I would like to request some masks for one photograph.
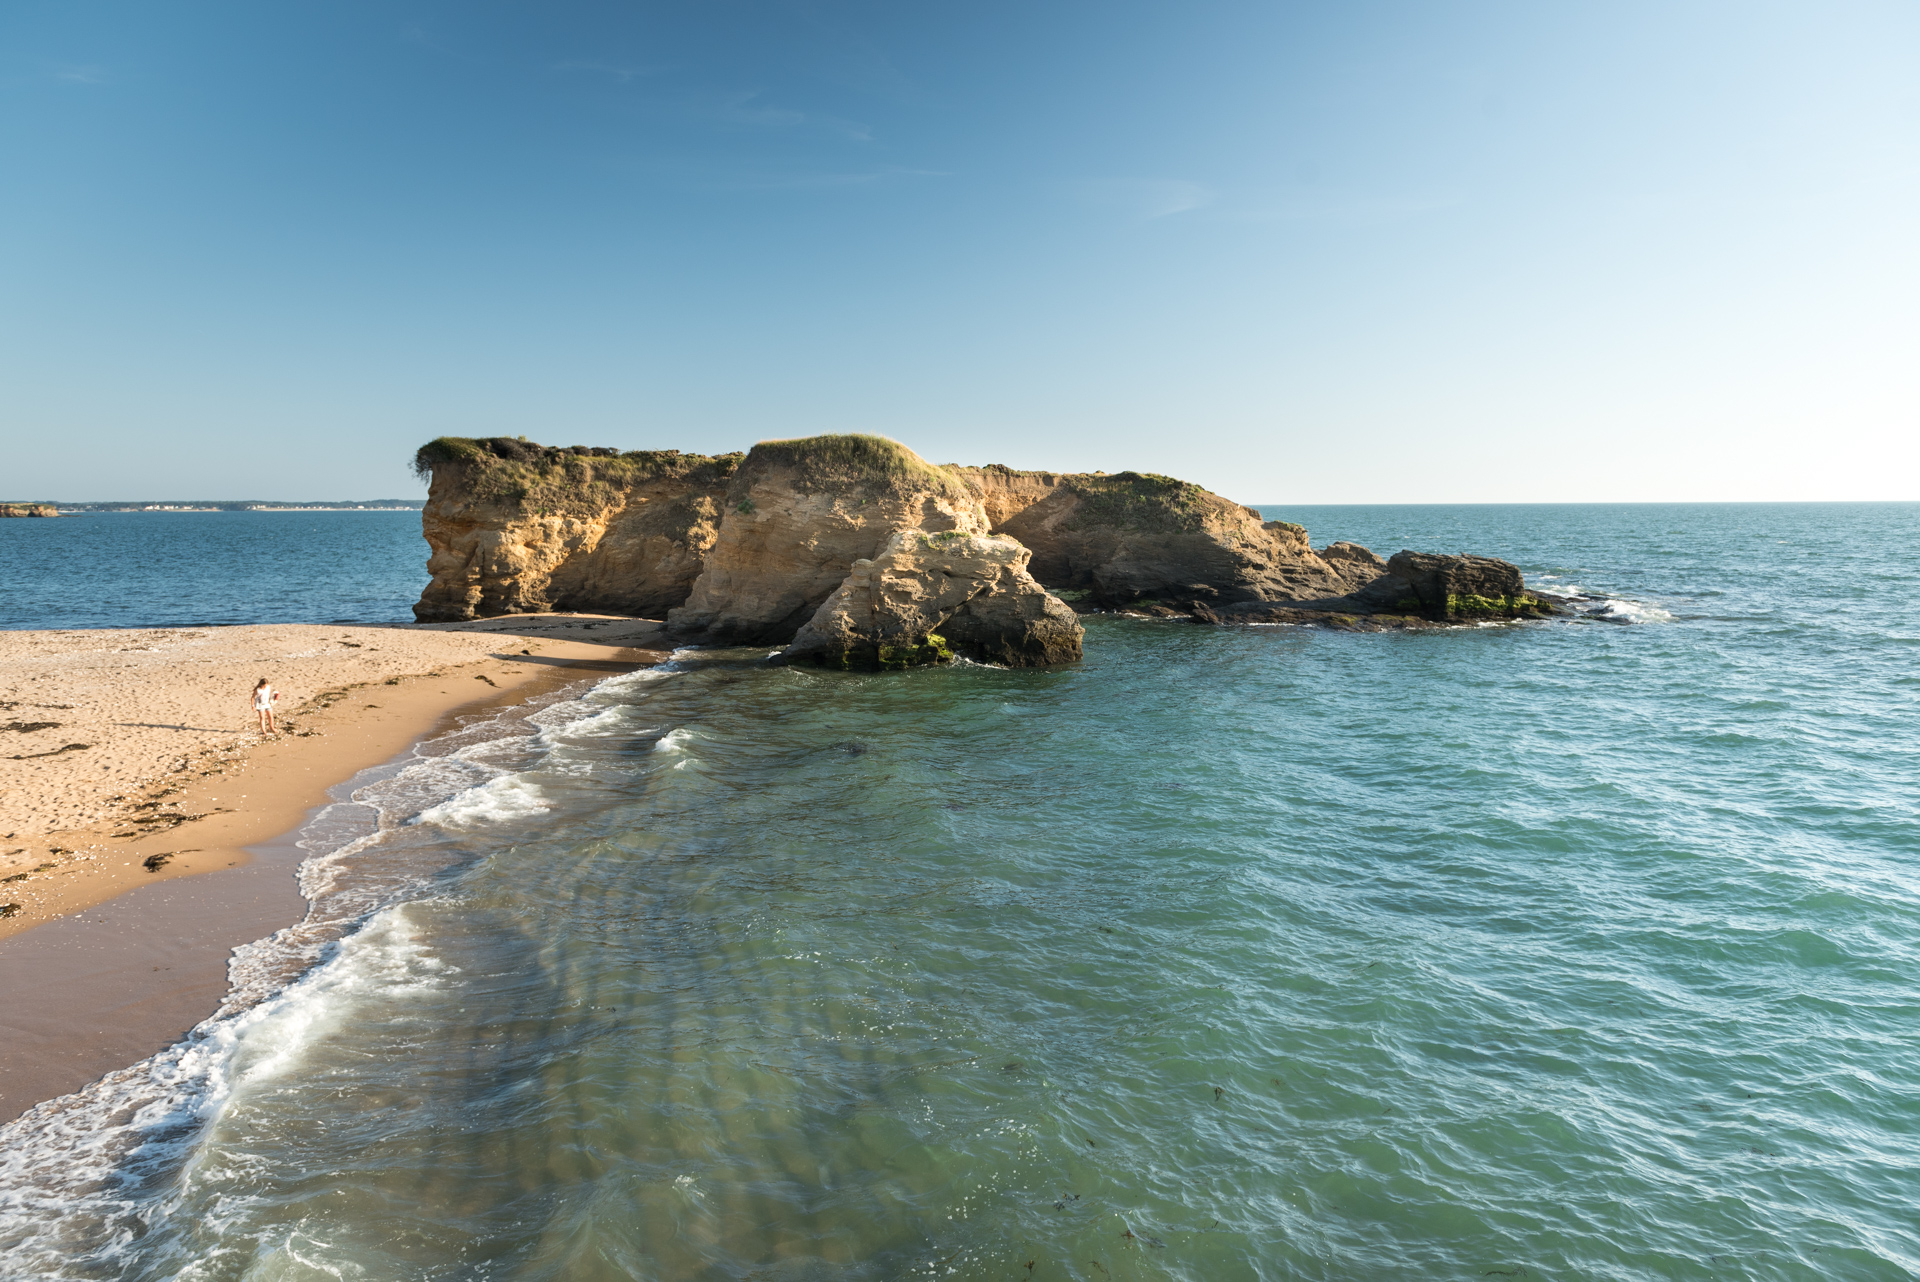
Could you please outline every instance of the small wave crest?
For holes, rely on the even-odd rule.
[[[550,808],[546,795],[538,786],[519,774],[505,774],[478,786],[468,789],[440,804],[421,812],[413,822],[453,828],[465,828],[529,817],[547,812]]]
[[[655,742],[652,749],[657,752],[675,753],[684,752],[693,737],[691,730],[685,727],[679,727],[668,732]]]
[[[1624,624],[1644,624],[1670,622],[1674,617],[1669,611],[1650,603],[1621,598],[1604,597],[1580,599],[1574,607],[1584,617],[1599,621]]]

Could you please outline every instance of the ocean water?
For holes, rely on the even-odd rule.
[[[1395,635],[1090,617],[1084,665],[1051,672],[958,666],[884,677],[765,667],[763,651],[698,651],[479,722],[351,783],[307,833],[313,919],[236,957],[234,997],[185,1044],[0,1130],[0,1276],[96,1279],[1432,1279],[1897,1279],[1920,1273],[1920,611],[1904,581],[1920,505],[1286,509],[1322,540],[1494,553],[1599,601],[1581,618]]]
[[[180,627],[248,623],[374,623],[412,620],[411,606],[429,581],[419,511],[370,510],[293,512],[106,512],[0,522],[0,628]]]

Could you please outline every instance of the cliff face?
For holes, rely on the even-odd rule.
[[[1033,550],[1032,573],[1044,585],[1080,594],[1088,604],[1107,608],[1153,602],[1176,606],[1322,598],[1342,595],[1358,585],[1348,564],[1331,565],[1310,548],[1304,528],[1285,522],[1265,522],[1258,512],[1175,478],[1130,472],[1111,475],[1020,472],[999,466],[954,469],[980,494],[995,533],[1009,534]]]
[[[433,551],[427,564],[433,580],[414,609],[417,622],[438,622],[559,609],[582,609],[658,617],[685,600],[717,535],[719,507],[741,456],[712,458],[670,451],[621,453],[612,450],[552,449],[506,438],[482,440],[442,438],[421,449],[415,466],[432,477],[422,528]]]
[[[977,499],[946,470],[931,466],[903,446],[874,436],[830,436],[757,444],[738,469],[727,492],[717,537],[684,606],[668,613],[669,628],[685,637],[731,644],[781,644],[790,640],[849,575],[855,562],[878,557],[896,531],[988,533],[987,522]]]
[[[903,668],[959,656],[1009,666],[1036,666],[1076,661],[1081,657],[1083,630],[1072,610],[1036,583],[1026,568],[1031,553],[1013,538],[953,530],[932,534],[917,529],[895,531],[878,557],[854,561],[848,575],[779,656],[785,662],[807,659],[832,667]]]
[[[57,508],[50,504],[22,503],[0,503],[0,518],[52,518],[58,516]]]
[[[1171,477],[1130,472],[1070,474],[931,465],[903,446],[880,437],[851,435],[762,442],[745,456],[548,448],[522,440],[443,438],[423,448],[415,465],[433,478],[422,525],[432,547],[432,581],[414,612],[425,622],[560,608],[662,617],[687,642],[786,646],[783,657],[843,666],[895,667],[960,655],[1014,666],[1077,659],[1082,631],[1061,596],[1089,608],[1131,608],[1216,622],[1346,622],[1365,615],[1383,627],[1466,619],[1527,617],[1550,609],[1507,562],[1402,552],[1390,563],[1354,543],[1312,549],[1303,530]]]

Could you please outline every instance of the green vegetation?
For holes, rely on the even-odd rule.
[[[872,434],[830,434],[803,438],[763,441],[753,446],[752,457],[797,470],[804,485],[813,489],[837,489],[856,485],[891,490],[931,489],[959,500],[970,496],[966,486],[951,472],[931,464],[900,443]]]
[[[480,438],[440,437],[420,448],[413,463],[417,475],[426,480],[439,470],[458,468],[468,497],[480,502],[518,506],[531,514],[591,516],[606,511],[618,491],[649,480],[688,477],[699,483],[721,484],[734,474],[743,456],[737,453],[713,457],[670,450],[622,452],[604,447],[546,447],[522,438]]]
[[[940,634],[929,633],[923,642],[910,646],[880,646],[877,654],[881,670],[904,670],[913,667],[951,662],[954,656],[948,642]]]
[[[750,497],[742,500],[736,507],[736,511],[743,515],[752,515],[757,509]]]
[[[875,648],[864,647],[814,655],[816,665],[845,671],[862,670],[903,671],[911,668],[951,662],[955,657],[947,640],[938,634],[930,633],[921,642],[907,645],[881,645]]]
[[[1490,617],[1508,618],[1550,613],[1550,608],[1536,599],[1522,595],[1495,597],[1450,593],[1446,599],[1446,614],[1450,617]]]
[[[959,530],[949,530],[922,535],[922,544],[935,549],[943,548],[956,542],[972,537],[967,532]]]
[[[1204,529],[1208,493],[1197,485],[1159,474],[1143,474],[1129,471],[1111,475],[1075,474],[1062,477],[1062,484],[1080,498],[1079,508],[1064,528],[1079,529],[1102,525],[1117,525],[1132,529],[1170,533],[1194,533]]]

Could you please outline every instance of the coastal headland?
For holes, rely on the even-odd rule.
[[[270,892],[241,878],[257,850],[291,834],[336,784],[398,755],[457,716],[524,700],[556,686],[664,660],[659,624],[627,618],[542,615],[495,623],[374,626],[299,624],[142,630],[0,631],[0,965],[6,987],[8,1035],[0,1049],[0,1115],[8,1116],[166,1046],[218,1004],[229,950],[298,919],[304,909],[287,866],[275,868]],[[278,738],[259,735],[246,693],[264,675],[280,690]],[[196,884],[191,893],[161,893],[183,878]]]
[[[1557,600],[1527,587],[1517,566],[1494,558],[1402,551],[1387,560],[1351,542],[1313,548],[1306,530],[1179,479],[1150,473],[1066,473],[934,464],[887,438],[855,434],[760,442],[747,452],[721,455],[543,446],[522,438],[438,438],[417,452],[415,468],[431,485],[423,520],[433,578],[414,610],[421,621],[467,620],[558,608],[663,615],[669,634],[685,642],[779,646],[777,660],[846,668],[904,668],[962,657],[1009,666],[1051,665],[1080,658],[1079,612],[1110,610],[1183,616],[1203,624],[1302,623],[1361,629],[1415,628],[1536,618],[1556,611]]]

